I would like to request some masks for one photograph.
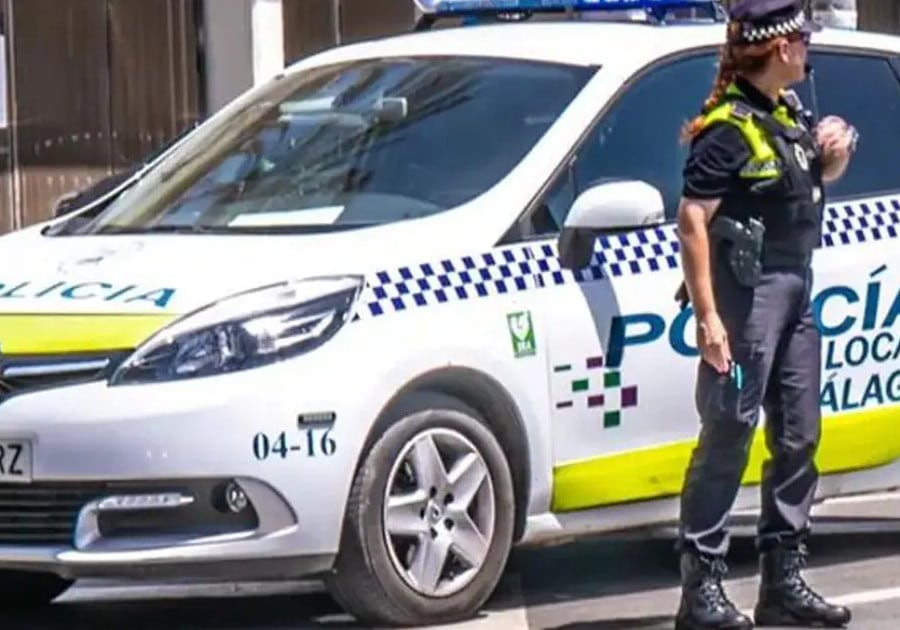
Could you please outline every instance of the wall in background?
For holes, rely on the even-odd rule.
[[[182,131],[294,61],[333,46],[409,31],[418,16],[413,0],[0,0],[0,70],[0,121],[0,233],[49,218],[56,199],[139,162]],[[826,16],[826,21],[849,28],[900,33],[900,0],[808,0],[809,9]]]

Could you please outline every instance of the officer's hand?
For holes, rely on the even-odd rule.
[[[731,355],[726,331],[717,313],[712,313],[698,320],[697,341],[702,358],[721,374],[727,373],[730,369]]]
[[[849,153],[853,135],[850,125],[840,117],[831,115],[826,117],[820,121],[815,130],[817,142],[821,147],[826,161],[836,158],[841,159],[845,158]]]

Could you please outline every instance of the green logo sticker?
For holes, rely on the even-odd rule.
[[[506,315],[515,357],[519,358],[534,355],[536,352],[536,347],[535,338],[530,311],[524,311]]]

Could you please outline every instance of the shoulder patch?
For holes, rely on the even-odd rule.
[[[804,108],[803,104],[795,90],[791,89],[786,89],[782,91],[782,99],[787,106],[797,112],[802,112]]]
[[[733,101],[731,107],[731,116],[743,121],[748,121],[752,116],[753,112],[748,106],[738,101]]]

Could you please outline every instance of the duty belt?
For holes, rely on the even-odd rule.
[[[764,243],[761,255],[761,265],[763,269],[782,268],[801,268],[806,267],[812,263],[812,254],[808,252],[798,251],[787,251]]]

